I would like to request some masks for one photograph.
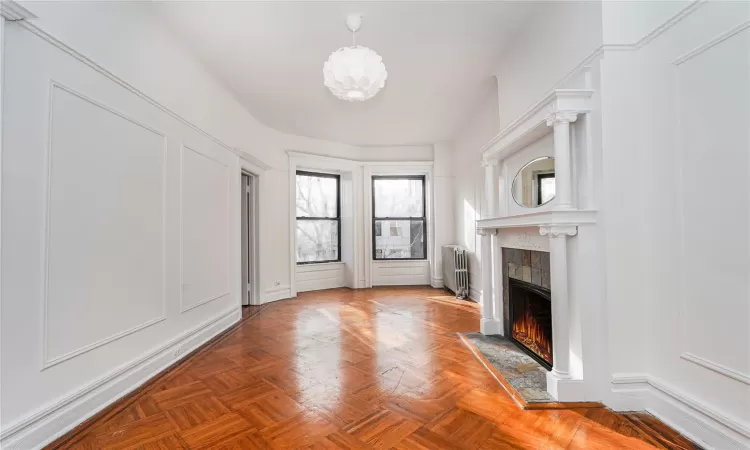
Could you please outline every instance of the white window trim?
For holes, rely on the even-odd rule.
[[[416,264],[426,264],[429,274],[435,259],[435,238],[433,192],[434,180],[432,162],[392,162],[380,164],[365,163],[364,168],[364,217],[365,225],[364,229],[365,247],[365,287],[373,287],[373,268],[375,264],[402,265],[412,266]],[[372,247],[373,232],[371,224],[373,215],[372,206],[372,177],[379,175],[421,175],[425,176],[425,197],[427,237],[427,254],[425,260],[409,260],[399,261],[395,260],[379,261],[374,259]]]

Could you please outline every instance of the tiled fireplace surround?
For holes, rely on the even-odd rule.
[[[509,291],[509,278],[521,280],[539,286],[550,289],[550,253],[548,252],[502,247],[502,252],[503,308],[504,330],[510,330]]]

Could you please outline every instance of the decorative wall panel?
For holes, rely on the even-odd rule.
[[[229,294],[229,255],[230,213],[229,170],[225,164],[188,147],[182,147],[182,230],[181,234],[182,246],[182,278],[181,311],[186,311]]]
[[[746,26],[737,32],[729,33],[675,61],[677,76],[677,124],[681,178],[680,200],[682,211],[683,290],[682,295],[684,340],[687,352],[693,355],[692,362],[706,360],[715,365],[749,377],[750,371],[750,355],[747,350],[750,337],[747,320],[750,315],[750,282],[747,277],[750,270],[750,170],[750,137],[746,128],[750,120],[750,69],[747,56],[750,52],[750,29]]]
[[[54,82],[51,87],[48,159],[48,182],[46,248],[45,339],[44,363],[47,367],[164,319],[164,200],[165,138],[161,133],[128,118],[114,110]]]

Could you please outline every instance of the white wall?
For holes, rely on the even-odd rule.
[[[472,117],[468,118],[466,123],[454,138],[454,147],[452,160],[454,187],[454,244],[461,245],[469,251],[469,265],[471,292],[471,297],[478,301],[481,287],[480,245],[475,229],[475,221],[479,219],[482,211],[482,201],[484,185],[484,169],[480,166],[481,156],[479,150],[493,137],[499,132],[497,97],[492,93],[488,93],[486,99]]]
[[[750,290],[750,189],[747,184],[750,168],[750,137],[746,128],[750,120],[750,3],[711,2],[704,4],[674,4],[668,11],[663,4],[604,4],[604,26],[614,43],[643,22],[664,22],[673,17],[669,26],[625,49],[605,48],[602,64],[602,92],[606,222],[608,298],[612,341],[612,369],[616,403],[619,408],[644,407],[709,448],[747,448],[750,444]]]
[[[500,63],[497,71],[498,117],[501,128],[507,125],[527,110],[553,88],[566,87],[583,87],[584,80],[578,79],[567,79],[581,63],[598,50],[602,42],[601,9],[603,2],[593,1],[571,2],[546,2],[535,17],[513,40],[513,44],[498,59]]]
[[[235,205],[239,205],[239,164],[233,148],[256,157],[260,180],[260,266],[261,300],[268,301],[289,297],[290,287],[287,149],[343,156],[370,154],[369,149],[281,134],[258,123],[151,15],[147,4],[130,2],[24,2],[38,17],[27,31],[22,24],[6,23],[4,95],[4,128],[14,132],[3,136],[2,267],[2,404],[0,408],[3,447],[31,448],[63,432],[239,319],[239,220]],[[433,148],[424,145],[374,149],[372,159],[389,156],[431,161]],[[53,119],[52,162],[49,240],[45,231],[47,217],[46,162],[48,117]],[[48,115],[49,93],[55,96],[53,113]],[[62,87],[50,89],[49,78],[59,81]],[[45,292],[45,270],[50,274]]]
[[[453,142],[437,142],[434,146],[433,185],[433,205],[434,225],[433,230],[434,260],[432,267],[430,284],[434,287],[443,288],[442,269],[442,245],[454,244],[455,232],[455,180],[453,166],[453,157],[454,151]]]
[[[296,269],[295,283],[296,281],[296,292],[303,292],[335,288],[347,286],[348,275],[347,264],[343,262],[336,262],[332,263],[297,265]]]
[[[239,320],[239,214],[239,159],[230,149],[179,120],[124,86],[14,22],[5,28],[3,145],[2,252],[2,406],[3,447],[33,448],[71,426],[226,327]]]

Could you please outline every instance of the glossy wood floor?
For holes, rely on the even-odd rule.
[[[246,308],[244,321],[234,330],[209,345],[205,349],[92,421],[54,443],[52,447],[95,449],[206,449],[300,449],[495,449],[528,448],[536,449],[693,448],[689,442],[647,414],[619,415],[605,409],[522,411],[458,339],[455,332],[479,330],[479,311],[474,304],[429,297],[446,295],[442,291],[423,288],[395,288],[354,291],[341,289],[302,294],[297,299],[278,302],[254,310]]]

